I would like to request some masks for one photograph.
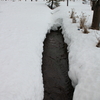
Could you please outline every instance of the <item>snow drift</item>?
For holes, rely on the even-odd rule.
[[[10,2],[11,1],[8,2],[0,1],[0,100],[42,100],[43,98],[43,83],[41,70],[42,60],[43,42],[45,38],[45,36],[50,26],[51,20],[51,10],[44,4],[46,3],[40,2],[36,3],[36,2]]]
[[[76,13],[76,15],[80,16],[82,12],[88,16],[88,19],[86,24],[90,26],[90,25],[92,21],[92,14],[93,14],[89,5],[81,5],[83,4],[79,1],[74,2],[76,3],[72,2],[71,3],[69,7],[66,7],[62,2],[62,6],[54,10],[54,26],[56,26],[52,28],[55,30],[58,26],[62,26],[63,32],[62,31],[64,38],[65,41],[68,45],[68,49],[67,47],[69,54],[69,77],[71,78],[72,82],[72,84],[75,88],[73,99],[74,100],[100,100],[100,76],[100,55],[100,49],[96,47],[96,45],[98,41],[99,38],[100,40],[100,31],[93,30],[89,29],[90,34],[83,34],[82,29],[78,30],[79,26],[79,19],[77,19],[77,22],[73,24],[71,18],[70,20],[70,15],[69,10],[71,13],[71,9],[74,8]],[[79,7],[78,5],[79,3]]]

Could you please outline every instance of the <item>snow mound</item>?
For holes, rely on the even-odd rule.
[[[46,6],[44,2],[37,2],[39,3],[33,2],[9,2],[3,1],[1,2],[0,3],[0,50],[0,100],[42,100],[43,98],[43,90],[44,92],[43,86],[43,82],[41,70],[42,61],[43,43],[44,40],[47,32],[51,26],[51,10]]]
[[[70,15],[69,10],[70,12],[73,7],[77,13],[75,14],[80,15],[81,15],[81,11],[82,12],[88,16],[89,16],[87,23],[87,25],[92,23],[92,17],[91,17],[93,14],[91,10],[90,12],[90,6],[88,5],[82,5],[79,0],[77,4],[76,1],[74,4],[74,2],[68,7],[62,3],[62,6],[54,10],[54,24],[55,28],[61,25],[63,30],[62,33],[64,37],[64,41],[68,44],[68,49],[67,47],[69,54],[69,73],[68,73],[71,80],[72,80],[72,84],[75,88],[73,99],[74,100],[100,100],[100,76],[100,49],[96,47],[96,45],[98,41],[99,38],[100,40],[100,31],[91,30],[89,29],[90,34],[84,34],[83,35],[82,30],[78,30],[79,22],[73,24],[71,18],[70,20]],[[82,6],[78,6],[78,3],[80,4]],[[98,34],[98,40],[97,37],[97,32]]]

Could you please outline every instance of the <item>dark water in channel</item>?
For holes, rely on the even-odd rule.
[[[66,51],[67,46],[64,42],[63,36],[62,36],[61,32],[57,31],[51,31],[49,34],[48,33],[44,42],[44,46],[43,59],[42,71],[43,75],[44,91],[44,99],[42,100],[72,100],[73,92],[74,89],[73,88],[71,84],[71,82],[68,76],[68,56],[67,49]]]

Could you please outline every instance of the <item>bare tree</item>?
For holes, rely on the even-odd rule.
[[[98,0],[96,3],[95,7],[94,8],[93,18],[92,23],[92,29],[100,30],[100,0]]]

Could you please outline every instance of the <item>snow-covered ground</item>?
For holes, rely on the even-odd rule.
[[[9,1],[7,2],[1,1],[0,4],[0,100],[42,100],[43,98],[43,82],[41,70],[42,59],[43,43],[44,40],[47,32],[50,27],[51,17],[50,9],[42,2],[37,2],[39,3],[33,2],[35,3],[27,2],[13,2]]]
[[[63,30],[63,32],[62,32],[64,36],[65,41],[68,45],[69,57],[69,68],[70,66],[69,73],[69,77],[71,78],[73,86],[75,87],[74,95],[73,100],[100,100],[100,63],[100,48],[97,48],[96,45],[100,39],[100,31],[94,30],[89,29],[89,32],[91,32],[87,34],[83,34],[82,30],[78,30],[79,28],[79,19],[77,19],[77,23],[72,23],[72,19],[70,19],[70,15],[69,10],[71,13],[71,9],[74,8],[76,13],[76,15],[80,16],[82,12],[87,16],[87,21],[86,25],[90,27],[92,22],[92,17],[93,13],[91,10],[91,9],[90,5],[86,4],[85,5],[80,1],[75,1],[78,3],[72,2],[71,1],[69,7],[65,7],[63,3],[61,7],[56,9],[54,12],[54,18],[53,18],[55,22],[54,21],[54,26],[58,26],[61,25]]]
[[[100,80],[100,76],[99,78],[100,72],[100,48],[97,48],[96,45],[98,41],[97,40],[100,36],[100,31],[93,30],[89,29],[90,34],[84,34],[83,35],[82,30],[78,30],[79,28],[79,20],[77,17],[77,23],[72,23],[72,19],[71,21],[70,16],[69,10],[70,12],[73,7],[75,9],[76,15],[80,16],[83,11],[87,17],[87,23],[86,23],[89,27],[91,26],[92,18],[93,13],[89,4],[82,4],[82,1],[70,1],[68,7],[66,6],[66,2],[61,2],[61,6],[55,9],[56,10],[51,10],[45,5],[45,1],[36,1],[38,2],[32,1],[34,2],[28,1],[27,2],[21,1],[14,1],[16,2],[8,1],[0,1],[0,100],[42,100],[43,98],[43,82],[41,70],[42,61],[43,43],[44,40],[46,36],[47,31],[52,27],[54,27],[51,29],[56,29],[57,26],[62,26],[63,31],[62,34],[64,35],[64,39],[68,46],[69,56],[69,64],[70,68],[69,71],[69,75],[72,81],[72,83],[75,88],[75,90],[73,100],[100,100],[100,85],[99,87]]]

